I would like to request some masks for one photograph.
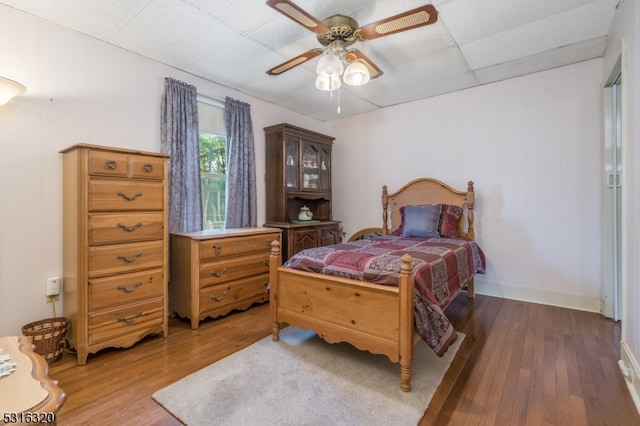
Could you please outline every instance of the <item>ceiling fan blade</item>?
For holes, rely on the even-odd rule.
[[[267,0],[266,4],[286,16],[315,33],[322,34],[330,31],[330,29],[324,24],[292,2],[287,0]]]
[[[350,63],[358,60],[362,62],[368,69],[370,74],[370,79],[374,79],[382,75],[383,71],[376,65],[366,56],[363,53],[356,49],[350,49],[345,57],[346,61]]]
[[[358,30],[360,38],[364,40],[370,40],[400,32],[432,24],[437,21],[438,13],[433,5],[429,4],[379,21],[366,25]]]
[[[322,54],[323,50],[318,48],[310,50],[275,67],[267,71],[267,74],[276,76],[281,74],[289,70]]]

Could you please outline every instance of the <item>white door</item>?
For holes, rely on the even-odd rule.
[[[610,86],[605,88],[605,130],[604,149],[603,222],[603,315],[616,320],[621,319],[622,274],[622,170],[622,81],[618,74]]]

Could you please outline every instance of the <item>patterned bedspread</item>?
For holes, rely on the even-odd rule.
[[[400,273],[401,257],[406,253],[412,256],[413,273],[415,277],[415,323],[417,332],[439,357],[445,353],[449,345],[455,341],[457,336],[453,327],[443,311],[459,292],[476,273],[484,273],[486,264],[483,252],[475,242],[461,238],[409,238],[393,235],[386,235],[374,238],[304,250],[296,254],[282,266],[286,267],[386,285],[397,285],[397,280]]]

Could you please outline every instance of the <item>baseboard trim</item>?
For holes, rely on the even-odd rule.
[[[640,413],[640,366],[627,345],[626,342],[621,342],[621,359],[619,362],[619,366],[623,375],[633,401],[639,413]]]
[[[561,293],[529,288],[517,287],[481,281],[476,276],[474,289],[476,293],[486,295],[504,298],[567,308],[598,313],[602,313],[602,306],[600,298],[589,297],[580,295]]]

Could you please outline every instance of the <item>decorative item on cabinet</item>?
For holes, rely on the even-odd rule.
[[[306,205],[300,208],[300,212],[298,216],[298,220],[301,221],[311,221],[313,217],[313,214],[307,206]]]
[[[283,230],[282,243],[283,261],[302,249],[337,243],[342,240],[340,222],[332,220],[331,155],[334,138],[289,124],[283,123],[265,128],[266,144],[266,221],[265,226],[279,228]],[[314,214],[310,218],[306,211]]]
[[[168,228],[167,221],[168,187],[167,178],[168,156],[165,154],[84,144],[78,144],[63,150],[63,225],[64,313],[70,322],[68,341],[76,350],[79,365],[85,365],[89,354],[108,347],[129,347],[150,334],[168,334],[167,268],[168,264]]]
[[[266,291],[269,279],[269,259],[272,241],[281,239],[281,229],[256,227],[179,233],[171,233],[171,249],[170,310],[179,316],[190,319],[192,329],[198,328],[200,322],[209,316],[213,318],[225,315],[234,310],[245,310],[256,303],[262,303],[268,300]]]

